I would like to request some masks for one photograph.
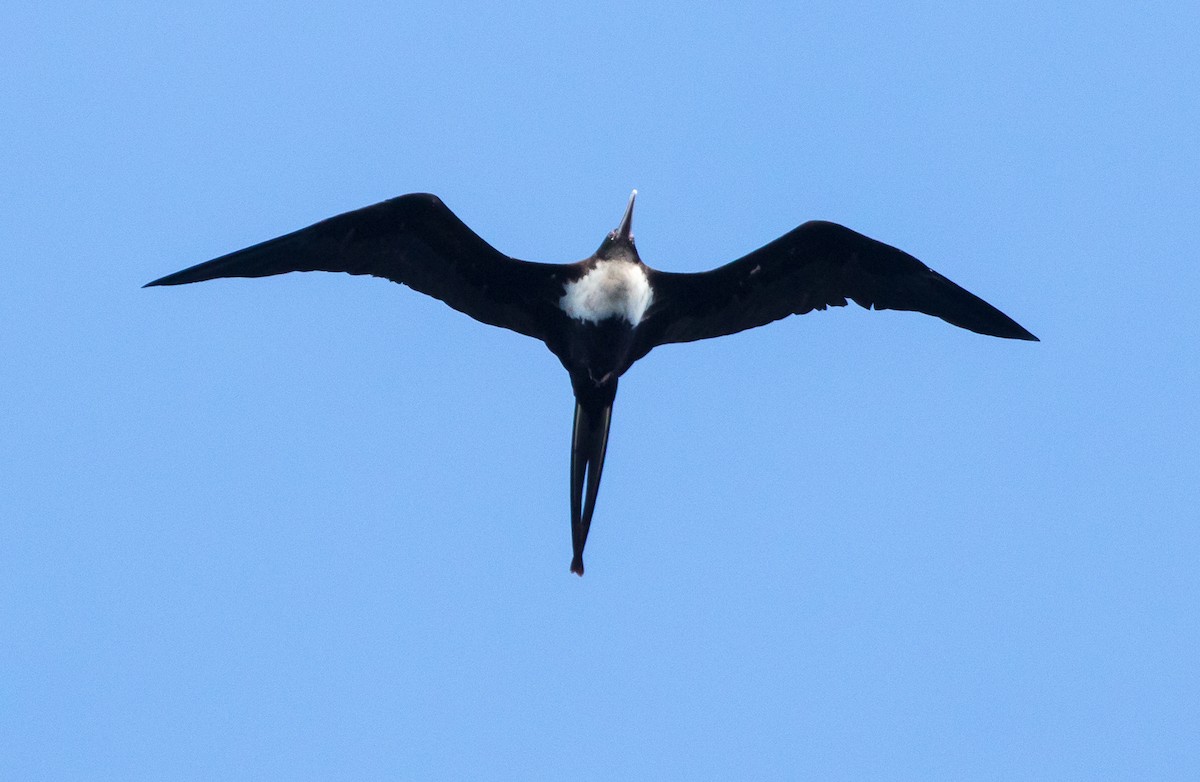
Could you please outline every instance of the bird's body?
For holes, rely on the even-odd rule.
[[[507,328],[543,341],[569,372],[576,401],[571,453],[572,571],[583,575],[582,555],[595,506],[618,381],[631,365],[658,345],[716,337],[759,326],[787,316],[854,302],[868,308],[912,310],[934,315],[963,328],[997,337],[1037,340],[1009,317],[899,250],[830,222],[809,222],[740,259],[708,272],[684,274],[651,270],[638,256],[631,229],[635,190],[619,227],[608,235],[595,254],[575,264],[532,263],[509,258],[485,243],[433,195],[411,194],[353,211],[151,282],[148,286],[181,284],[223,277],[259,277],[295,271],[335,271],[384,277],[434,297],[484,323]]]

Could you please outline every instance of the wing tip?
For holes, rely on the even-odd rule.
[[[997,328],[989,332],[994,336],[1009,339],[1013,339],[1034,342],[1041,342],[1039,338],[1012,319],[1007,316],[1004,316],[1005,321],[1002,328]]]
[[[1018,324],[1011,321],[1000,325],[990,324],[985,325],[956,323],[948,320],[952,324],[983,335],[1006,339],[1034,342],[1041,342],[1039,338]]]
[[[147,283],[141,286],[143,289],[151,287],[168,286],[178,285],[196,281],[200,279],[192,279],[186,274],[192,269],[188,269],[182,271],[170,274]]]

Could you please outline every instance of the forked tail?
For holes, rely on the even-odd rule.
[[[616,388],[613,381],[611,391],[598,389],[599,393],[583,395],[577,393],[572,440],[571,477],[571,513],[573,556],[570,571],[582,576],[584,571],[582,556],[595,507],[604,461]]]

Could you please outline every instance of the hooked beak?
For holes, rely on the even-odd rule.
[[[631,227],[634,204],[638,191],[634,189],[631,194],[623,217],[619,226],[614,233],[614,238],[618,240],[627,241],[632,241],[632,232]]]

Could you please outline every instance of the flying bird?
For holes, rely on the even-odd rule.
[[[703,273],[672,273],[649,268],[639,257],[632,231],[635,189],[618,227],[608,234],[594,254],[577,263],[555,264],[521,261],[500,253],[457,218],[437,196],[417,192],[326,219],[313,225],[157,279],[144,287],[186,284],[219,278],[260,277],[300,271],[325,271],[382,277],[433,297],[485,324],[506,328],[542,341],[568,371],[576,401],[571,441],[570,496],[573,557],[569,570],[582,576],[584,551],[600,484],[618,379],[656,346],[729,335],[798,314],[854,302],[865,308],[915,311],[938,317],[953,325],[994,337],[1037,341],[1036,337],[1002,312],[900,250],[835,223],[811,220],[736,261]]]

